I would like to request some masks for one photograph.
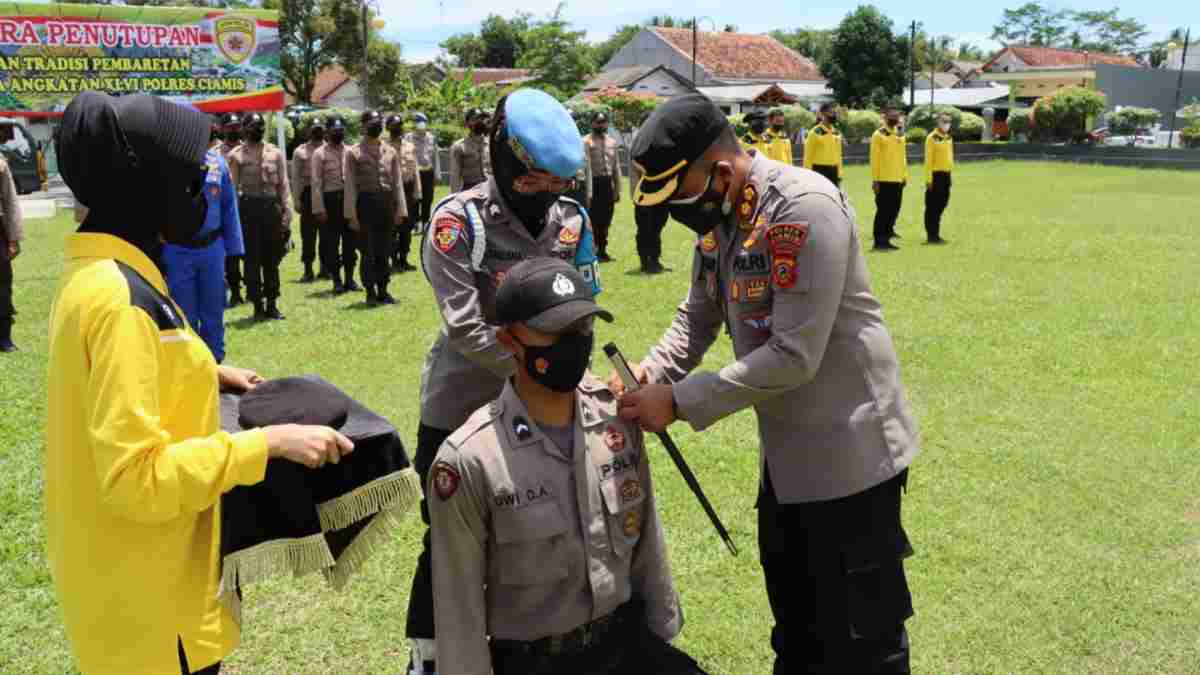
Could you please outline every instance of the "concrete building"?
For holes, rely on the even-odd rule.
[[[1022,45],[1012,45],[1002,50],[983,66],[981,78],[1013,87],[1013,96],[1021,103],[1030,103],[1041,97],[1070,86],[1094,87],[1097,75],[1097,66],[1103,64],[1137,68],[1141,65],[1131,56],[1096,53],[1063,49]]]
[[[1196,71],[1200,71],[1200,44],[1193,42],[1188,46],[1186,64],[1184,64],[1184,50],[1182,46],[1177,46],[1168,51],[1168,55],[1163,67],[1170,70],[1179,71],[1182,64],[1185,70]]]
[[[650,93],[665,99],[695,90],[690,81],[663,65],[653,66],[645,65],[615,68],[601,72],[585,85],[578,96],[585,97],[605,89],[613,88],[636,93]]]
[[[812,83],[825,81],[815,63],[767,35],[700,31],[696,42],[695,85],[708,87],[713,86],[764,83]],[[688,81],[692,81],[693,34],[692,29],[649,27],[642,30],[604,66],[604,70],[642,66],[664,66]]]

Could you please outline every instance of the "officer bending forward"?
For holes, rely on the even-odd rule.
[[[439,672],[460,675],[656,673],[702,673],[696,662],[667,642],[679,633],[683,622],[655,502],[642,432],[618,416],[616,398],[601,381],[586,373],[594,342],[592,327],[595,316],[611,321],[613,317],[594,302],[591,288],[573,266],[564,261],[543,258],[522,262],[509,271],[497,294],[498,340],[518,364],[499,399],[475,412],[441,447],[430,475],[428,490],[432,530],[435,615]]]

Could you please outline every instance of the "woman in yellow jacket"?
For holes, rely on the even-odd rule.
[[[218,388],[249,390],[261,380],[251,371],[219,366],[170,297],[157,261],[163,239],[185,241],[199,232],[205,214],[204,175],[209,126],[205,115],[147,95],[112,98],[93,91],[76,96],[65,112],[56,142],[63,178],[88,211],[80,230],[68,240],[65,270],[57,288],[50,321],[45,483],[47,547],[56,594],[77,665],[84,674],[160,675],[215,672],[238,642],[239,630],[230,612],[217,602],[220,543],[220,495],[234,487],[262,481],[268,458],[281,457],[313,467],[336,461],[353,446],[332,428],[286,425],[229,435],[219,431]]]

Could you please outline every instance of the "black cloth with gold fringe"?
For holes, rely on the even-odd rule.
[[[355,443],[355,450],[336,463],[313,469],[282,459],[269,460],[264,480],[257,485],[237,487],[223,496],[221,506],[221,546],[222,568],[219,596],[241,620],[241,589],[264,578],[279,575],[300,576],[320,571],[334,589],[340,590],[380,543],[389,536],[401,517],[420,501],[421,484],[394,426],[319,376],[308,375],[264,382],[246,394],[222,393],[220,400],[222,429],[230,433],[277,424],[303,424],[332,426]]]

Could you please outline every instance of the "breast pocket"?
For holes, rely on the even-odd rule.
[[[515,586],[530,586],[554,583],[567,578],[566,540],[567,528],[566,520],[556,502],[547,501],[522,508],[494,512],[493,521],[497,544],[493,577],[501,584]]]
[[[627,558],[640,539],[645,524],[644,519],[645,488],[638,473],[634,471],[601,481],[600,488],[605,506],[607,526],[613,550],[619,558]]]

